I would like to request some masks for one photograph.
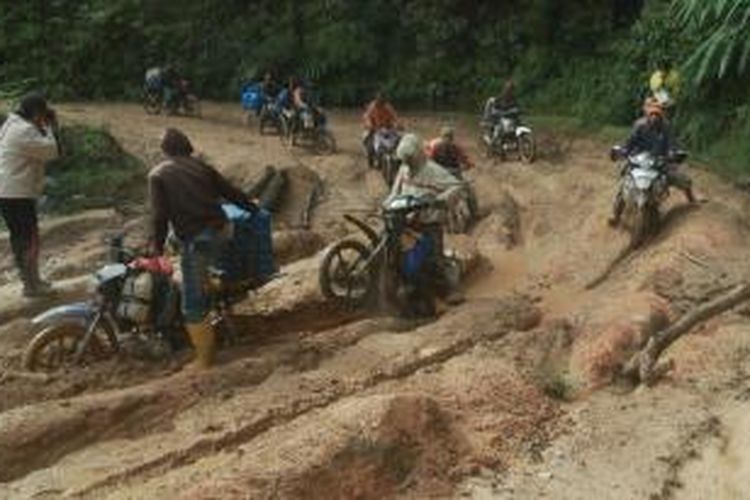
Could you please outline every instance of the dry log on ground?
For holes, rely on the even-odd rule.
[[[624,375],[638,382],[648,383],[653,380],[658,359],[662,352],[681,336],[689,331],[695,326],[737,306],[743,302],[750,300],[750,284],[742,284],[708,302],[702,304],[684,315],[671,326],[651,337],[644,348],[632,356],[623,369]]]

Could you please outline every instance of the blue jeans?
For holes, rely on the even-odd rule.
[[[181,262],[183,293],[182,300],[182,310],[185,323],[200,323],[208,315],[210,308],[210,298],[207,292],[209,283],[209,269],[216,261],[220,251],[222,239],[218,231],[210,227],[191,239],[181,242]]]

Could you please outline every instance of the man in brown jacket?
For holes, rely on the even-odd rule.
[[[166,129],[160,146],[167,159],[152,170],[149,175],[149,187],[152,216],[152,245],[156,254],[162,254],[170,223],[180,243],[183,286],[182,307],[187,331],[196,351],[195,366],[200,369],[209,368],[213,363],[215,348],[215,334],[207,318],[209,311],[209,299],[206,293],[209,267],[215,262],[220,246],[228,231],[228,222],[221,207],[222,200],[232,202],[250,211],[257,209],[244,193],[233,186],[215,169],[193,156],[193,147],[186,135],[176,129]]]

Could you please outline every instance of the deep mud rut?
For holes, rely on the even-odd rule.
[[[359,146],[358,118],[354,112],[334,113],[331,119],[341,152],[328,158],[285,149],[277,138],[244,127],[236,106],[207,104],[203,120],[146,116],[137,105],[61,105],[62,119],[106,126],[128,150],[152,163],[158,159],[158,133],[167,124],[183,128],[207,157],[236,181],[244,184],[258,177],[266,165],[296,169],[295,193],[305,192],[316,173],[325,186],[308,230],[299,227],[299,200],[287,201],[277,217],[277,243],[283,255],[284,274],[239,307],[240,345],[221,353],[219,367],[201,376],[180,371],[188,356],[156,361],[125,357],[47,377],[28,376],[20,371],[20,357],[29,334],[29,317],[46,305],[18,301],[5,239],[0,238],[0,322],[0,498],[455,498],[750,498],[747,428],[750,405],[750,323],[745,310],[714,319],[680,341],[668,352],[677,368],[657,386],[633,390],[614,378],[617,368],[656,326],[750,275],[748,198],[701,169],[692,170],[699,190],[710,202],[687,209],[677,193],[670,201],[663,232],[651,245],[620,264],[596,290],[583,290],[627,243],[627,235],[605,226],[616,173],[606,159],[607,145],[541,131],[541,159],[532,166],[488,161],[479,156],[472,119],[461,115],[409,115],[407,127],[430,137],[446,120],[458,125],[459,137],[478,161],[472,174],[484,216],[468,236],[452,236],[448,244],[471,263],[464,305],[443,309],[439,320],[425,325],[338,311],[323,302],[317,289],[318,249],[351,230],[340,220],[343,213],[371,214],[385,191],[378,174],[367,171]],[[46,273],[65,282],[66,299],[82,295],[85,276],[103,259],[102,240],[107,233],[131,226],[134,240],[142,235],[142,222],[136,215],[99,211],[44,222],[43,243]]]

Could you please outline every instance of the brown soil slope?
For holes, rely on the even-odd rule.
[[[352,230],[340,220],[343,213],[371,214],[385,191],[378,174],[368,171],[359,147],[358,117],[353,113],[333,113],[331,119],[341,152],[329,158],[286,149],[277,138],[248,130],[235,106],[208,104],[204,120],[146,116],[139,107],[122,104],[61,106],[62,119],[106,126],[128,150],[152,163],[158,160],[158,132],[167,125],[182,127],[206,156],[239,183],[253,180],[270,164],[314,171],[324,183],[324,194],[312,217],[312,235],[286,231],[278,233],[285,250],[284,276],[252,297],[240,308],[243,339],[210,373],[198,376],[178,371],[185,357],[157,362],[124,357],[45,378],[18,373],[31,317],[41,306],[18,301],[4,239],[0,295],[0,385],[0,498],[516,498],[750,498],[746,416],[750,403],[750,324],[745,309],[714,319],[679,341],[668,353],[677,368],[656,387],[632,391],[614,377],[619,366],[653,329],[737,282],[750,278],[748,198],[703,170],[692,172],[705,204],[687,208],[677,192],[669,201],[663,231],[649,246],[625,259],[597,289],[584,289],[627,244],[627,235],[606,226],[617,170],[606,160],[606,145],[544,131],[540,139],[541,159],[532,166],[481,159],[470,117],[447,115],[411,115],[406,126],[429,137],[445,122],[453,122],[479,165],[472,174],[484,217],[469,235],[451,237],[448,245],[467,255],[482,255],[466,284],[466,303],[446,310],[436,322],[420,325],[340,312],[323,303],[317,288],[318,247]],[[140,235],[143,222],[115,213],[93,212],[44,223],[44,258],[50,275],[71,280],[69,296],[80,295],[82,278],[100,262],[103,236],[128,224]],[[289,203],[279,216],[279,230],[298,229]]]

